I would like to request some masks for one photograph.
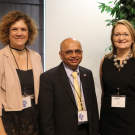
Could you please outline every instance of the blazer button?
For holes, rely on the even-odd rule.
[[[77,134],[77,132],[73,132],[76,134]]]

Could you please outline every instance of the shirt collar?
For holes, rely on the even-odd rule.
[[[74,71],[65,64],[64,63],[63,61],[63,65],[68,77],[70,77],[73,72],[77,71],[79,75],[79,65],[75,71]]]

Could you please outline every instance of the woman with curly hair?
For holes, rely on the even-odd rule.
[[[21,12],[17,11],[11,11],[1,19],[0,28],[0,41],[7,46],[0,51],[0,135],[39,135],[37,119],[37,102],[39,90],[39,78],[41,73],[43,72],[40,55],[34,51],[27,48],[26,46],[31,44],[35,41],[37,34],[37,27],[33,19]]]

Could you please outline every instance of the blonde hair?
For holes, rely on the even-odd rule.
[[[106,56],[104,57],[112,58],[114,54],[115,54],[117,50],[113,42],[113,38],[114,32],[115,27],[119,24],[125,25],[129,31],[131,35],[133,40],[135,39],[135,30],[133,26],[129,21],[123,19],[118,21],[117,21],[113,27],[111,32],[111,36],[112,50],[110,53],[106,54]],[[133,42],[132,46],[131,44],[131,49],[133,53],[133,57],[135,58],[135,42]]]
[[[0,29],[0,40],[3,44],[4,45],[8,45],[10,43],[9,38],[9,30],[11,26],[11,25],[20,20],[24,20],[24,21],[28,28],[28,34],[29,32],[28,38],[28,42],[27,40],[26,45],[30,45],[34,42],[36,38],[38,33],[37,28],[37,26],[34,20],[27,15],[19,11],[12,11],[8,13],[8,14],[1,18]]]

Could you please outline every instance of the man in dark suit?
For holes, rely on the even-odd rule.
[[[82,48],[80,42],[73,38],[66,38],[61,44],[60,50],[59,54],[61,59],[63,62],[58,66],[47,71],[41,75],[40,80],[39,103],[38,101],[39,107],[39,123],[40,135],[98,135],[98,128],[99,122],[97,102],[96,97],[93,78],[92,73],[91,71],[83,67],[79,66],[80,61],[81,63],[82,57],[82,52],[83,54]]]

